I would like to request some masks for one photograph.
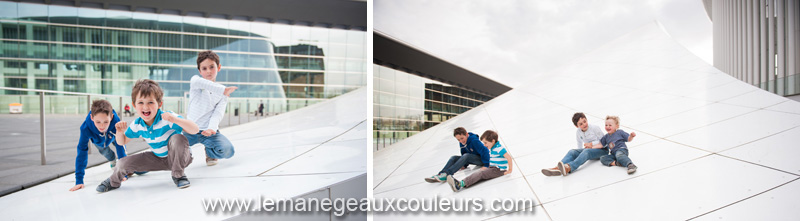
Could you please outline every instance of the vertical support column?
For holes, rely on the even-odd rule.
[[[760,66],[760,89],[768,90],[767,86],[769,79],[769,74],[768,67],[769,69],[768,48],[767,42],[768,44],[767,24],[767,9],[766,5],[768,0],[760,0],[759,12],[760,28],[760,61],[761,59]]]
[[[786,31],[785,10],[786,12],[785,1],[787,0],[776,0],[776,22],[777,20],[776,28],[777,34],[776,38],[777,44],[777,62],[776,85],[776,93],[782,96],[786,94],[785,88],[786,78],[786,55],[785,57],[786,49],[786,40],[785,35]]]
[[[123,97],[119,97],[119,109],[117,110],[125,111],[124,110],[123,101]],[[118,111],[118,115],[119,114],[121,113]],[[122,113],[124,113],[123,111]]]
[[[768,16],[767,32],[768,36],[767,43],[768,50],[767,55],[768,64],[767,71],[768,75],[767,90],[771,92],[776,93],[775,86],[775,52],[776,54],[775,47],[775,22],[775,0],[767,0],[767,18]]]
[[[752,57],[751,53],[752,47],[752,41],[750,33],[752,32],[751,21],[751,17],[752,15],[749,2],[753,0],[743,0],[743,24],[745,25],[744,29],[744,33],[745,45],[744,43],[745,48],[743,56],[745,58],[744,63],[745,67],[744,72],[743,81],[749,84],[752,84],[751,72],[752,68]]]
[[[760,52],[759,25],[759,14],[760,16],[759,9],[758,0],[751,0],[751,7],[752,15],[751,19],[752,25],[752,30],[751,35],[753,40],[752,57],[753,66],[751,72],[752,80],[751,84],[757,87],[760,82],[760,77],[759,73],[760,61],[759,50]]]
[[[90,114],[92,103],[91,99],[91,95],[87,95],[87,114]],[[92,149],[91,147],[86,149],[88,149],[87,155],[88,154],[92,154]]]
[[[740,30],[741,25],[740,22],[739,10],[740,8],[740,1],[732,1],[733,5],[732,15],[735,15],[732,17],[733,21],[733,27],[732,25],[733,31],[732,33],[733,37],[733,45],[734,49],[732,53],[733,57],[733,70],[734,68],[733,74],[736,79],[741,80],[740,71],[740,66],[741,62],[740,55],[741,55],[740,48],[741,48],[740,35],[741,31]]]
[[[800,43],[800,25],[798,19],[800,19],[800,4],[796,1],[788,1],[787,7],[789,11],[787,20],[789,21],[787,26],[789,30],[788,31],[789,46],[787,47],[789,52],[788,57],[787,75],[792,76],[787,84],[787,91],[793,94],[800,93],[800,76],[798,65],[800,65],[800,47],[798,47]]]
[[[40,137],[41,165],[46,165],[46,140],[45,115],[45,105],[44,98],[45,94],[44,92],[40,92],[39,101],[40,99]]]

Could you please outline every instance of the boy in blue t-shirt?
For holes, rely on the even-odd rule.
[[[115,125],[117,133],[117,143],[124,145],[134,138],[143,138],[149,145],[152,151],[144,152],[121,159],[110,178],[102,182],[97,188],[97,192],[106,192],[119,188],[126,174],[136,171],[147,171],[172,170],[172,180],[178,188],[187,188],[190,184],[184,173],[184,169],[192,162],[192,158],[187,139],[182,133],[196,134],[199,130],[196,124],[170,111],[161,111],[163,91],[155,81],[148,79],[137,80],[133,87],[131,96],[136,110],[139,117],[133,121],[129,127],[127,122],[121,121]]]
[[[121,120],[120,119],[108,101],[104,100],[94,100],[92,104],[90,112],[83,123],[80,127],[80,136],[77,148],[77,155],[75,161],[75,186],[69,189],[75,191],[83,188],[84,184],[83,180],[88,162],[88,153],[89,147],[88,143],[91,142],[105,158],[109,161],[112,168],[115,166],[117,157],[121,159],[127,156],[125,146],[117,144],[115,140],[116,129],[112,126]],[[116,155],[110,147],[112,143],[116,148]]]
[[[447,181],[453,191],[456,192],[464,188],[469,187],[478,182],[484,180],[488,180],[508,174],[512,173],[513,165],[512,158],[505,148],[499,143],[498,139],[499,137],[497,133],[491,130],[487,130],[480,137],[482,143],[487,147],[492,147],[489,149],[490,155],[490,162],[489,167],[483,167],[478,171],[470,175],[463,180],[460,181],[455,179],[452,175],[447,175]]]
[[[618,166],[627,167],[627,172],[629,175],[635,173],[638,167],[632,162],[628,156],[628,149],[625,142],[631,142],[636,135],[634,131],[629,134],[624,131],[619,129],[619,117],[615,116],[606,116],[605,129],[608,133],[600,139],[602,146],[610,148],[610,155],[601,156],[600,160],[603,165],[610,166]]]

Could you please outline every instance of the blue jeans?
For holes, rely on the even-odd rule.
[[[588,160],[595,160],[599,159],[603,156],[608,154],[608,148],[602,148],[600,149],[573,149],[569,151],[561,161],[563,163],[567,163],[570,167],[570,173],[578,170],[578,168]]]
[[[464,167],[470,164],[480,166],[484,166],[479,155],[468,153],[465,154],[460,156],[453,156],[450,158],[445,166],[439,173],[444,173],[448,175],[452,175],[463,167]]]
[[[98,149],[98,152],[102,154],[108,161],[114,161],[116,158],[116,154],[112,151],[110,147],[111,145],[104,147],[99,146],[91,142],[88,143],[90,143]]]
[[[234,154],[234,149],[232,143],[223,135],[217,131],[217,133],[208,137],[201,134],[204,131],[200,130],[197,134],[184,134],[188,141],[190,146],[200,143],[204,145],[205,147],[206,156],[210,158],[217,159],[224,159],[231,158]]]
[[[626,148],[621,148],[616,151],[614,155],[606,155],[600,158],[602,164],[607,166],[611,166],[610,164],[615,161],[617,161],[616,165],[625,167],[632,163],[632,162],[628,156],[628,149]]]

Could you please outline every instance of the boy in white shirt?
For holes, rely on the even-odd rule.
[[[206,162],[209,167],[217,164],[218,159],[226,159],[232,157],[234,153],[234,148],[230,141],[218,131],[220,121],[222,120],[230,94],[238,88],[234,86],[230,87],[226,87],[216,82],[217,73],[221,70],[219,55],[211,51],[203,51],[198,53],[197,65],[200,75],[192,77],[190,83],[190,95],[188,119],[194,121],[200,129],[200,133],[186,135],[190,146],[199,143],[205,145],[206,155]]]

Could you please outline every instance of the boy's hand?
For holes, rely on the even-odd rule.
[[[229,97],[231,93],[232,93],[237,89],[239,88],[235,86],[230,86],[232,87],[227,87],[225,88],[223,93],[224,95]]]
[[[207,137],[211,136],[217,133],[216,132],[216,131],[208,129],[206,130],[204,130],[201,134]]]
[[[167,113],[163,113],[162,115],[162,119],[168,121],[172,123],[176,123],[175,120],[177,119],[173,114]]]
[[[507,170],[506,173],[505,171],[503,175],[507,175],[511,173],[512,171],[511,170]]]
[[[84,186],[84,184],[79,184],[77,185],[76,185],[73,187],[68,190],[70,191],[75,191],[83,188]]]
[[[631,132],[630,137],[632,138],[636,136],[636,133],[635,132]]]
[[[591,149],[592,147],[592,143],[585,143],[583,144],[585,149]]]
[[[116,123],[115,126],[117,132],[123,132],[127,130],[128,126],[127,127],[127,122],[123,121],[120,121]]]

